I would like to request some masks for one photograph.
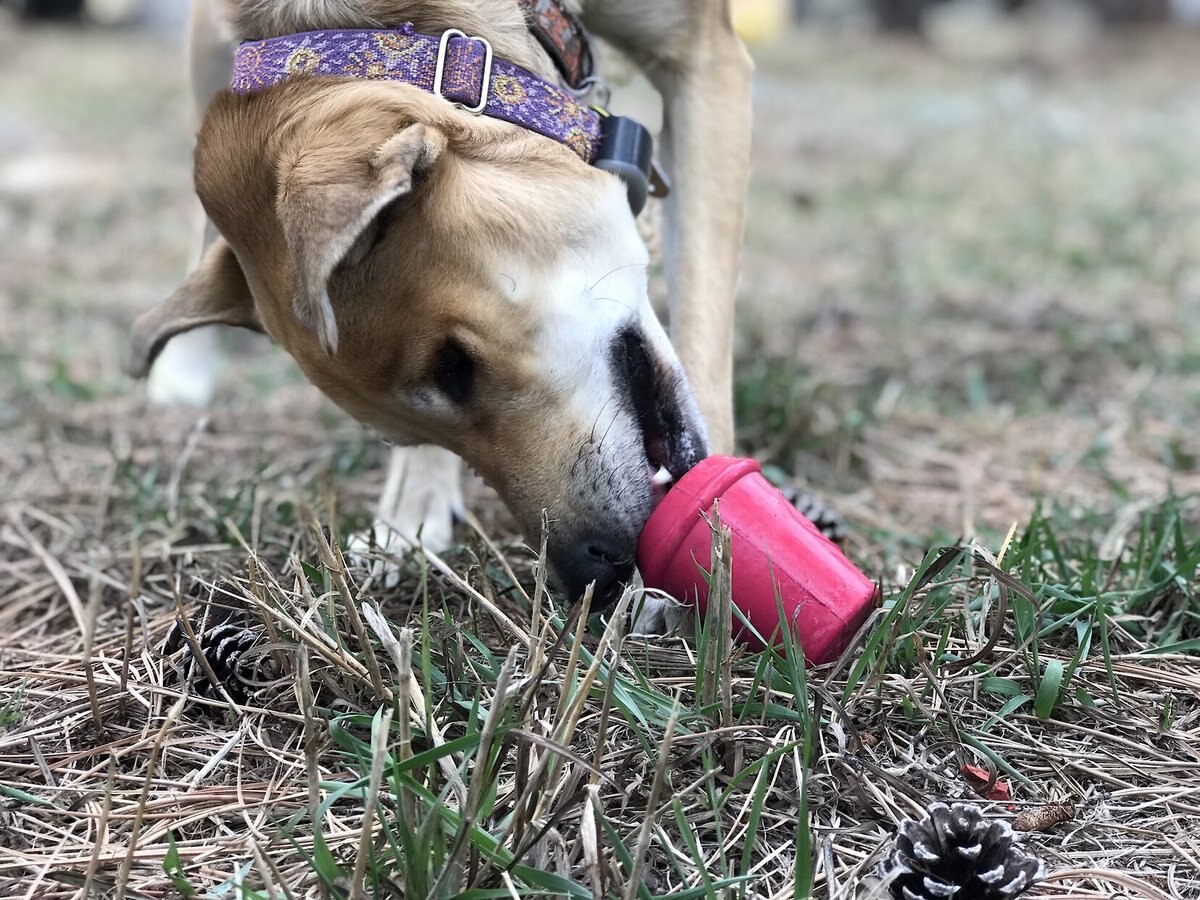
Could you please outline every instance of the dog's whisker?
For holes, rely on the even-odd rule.
[[[605,301],[614,303],[632,312],[636,312],[636,308],[631,304],[609,297],[595,297],[592,299],[599,301]]]
[[[612,401],[612,398],[608,398],[603,403],[597,413],[593,421],[590,431],[588,440],[584,446],[588,446],[596,443],[596,435],[598,423]]]
[[[647,268],[648,262],[634,262],[615,267],[608,272],[587,288],[585,292],[589,294],[601,283],[612,275],[618,272],[629,268],[638,267]]]
[[[595,448],[595,452],[599,453],[602,449],[613,427],[616,423],[618,417],[614,413]]]

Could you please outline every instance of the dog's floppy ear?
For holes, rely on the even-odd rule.
[[[337,350],[338,328],[326,285],[332,273],[376,216],[392,201],[411,191],[414,171],[431,166],[444,144],[441,135],[419,123],[407,126],[377,147],[363,153],[347,152],[345,141],[334,136],[329,141],[301,148],[292,160],[285,161],[277,195],[277,212],[292,260],[294,272],[294,310],[299,319],[314,330],[324,350],[332,356]]]
[[[132,335],[132,352],[128,371],[135,378],[145,377],[154,361],[169,339],[179,334],[201,326],[216,324],[225,324],[263,331],[256,312],[252,295],[236,256],[223,238],[218,237],[210,246],[197,267],[171,296],[135,319]]]

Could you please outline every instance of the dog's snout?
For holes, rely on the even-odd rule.
[[[651,473],[665,468],[673,478],[679,478],[707,454],[706,441],[686,383],[679,368],[653,353],[645,334],[638,328],[626,328],[619,333],[612,349],[612,366],[619,386],[641,433],[645,456]]]
[[[595,537],[582,540],[565,549],[556,557],[555,568],[560,581],[570,600],[577,601],[583,597],[588,585],[594,584],[592,604],[592,611],[601,610],[611,605],[632,577],[634,569],[634,555],[632,549],[619,547],[607,540]]]
[[[647,346],[645,336],[637,328],[626,328],[619,333],[614,350],[614,363],[623,379],[630,388],[645,386],[646,390],[635,393],[634,397],[635,403],[639,401],[647,406],[653,402],[653,395],[649,391],[653,386],[657,377]]]

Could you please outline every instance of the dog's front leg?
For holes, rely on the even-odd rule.
[[[732,26],[728,0],[658,0],[653,4],[631,0],[594,0],[584,5],[584,16],[593,29],[632,56],[663,95],[664,123],[660,152],[673,186],[666,203],[665,259],[670,301],[670,333],[708,425],[711,450],[725,454],[733,451],[733,321],[751,146],[751,61]]]
[[[165,405],[207,406],[215,389],[220,365],[219,328],[215,325],[181,333],[168,343],[156,359],[148,380],[148,395],[152,402]],[[195,122],[198,127],[213,96],[220,90],[228,86],[233,64],[233,41],[213,0],[194,0],[191,9],[189,27],[188,64]],[[205,219],[200,257],[218,237],[216,229]]]
[[[441,552],[453,544],[454,521],[464,515],[461,460],[450,451],[431,445],[392,448],[385,485],[380,498],[374,527],[370,532],[352,536],[347,543],[350,556],[359,560],[369,559],[386,586],[397,583],[401,570],[395,559],[419,544],[435,552]]]
[[[685,69],[661,71],[654,77],[664,97],[664,128],[663,157],[674,186],[666,201],[665,263],[669,286],[671,335],[709,428],[711,450],[720,453],[734,452],[733,374],[734,309],[740,260],[750,151],[750,63],[740,42],[727,24],[713,23],[689,56]]]

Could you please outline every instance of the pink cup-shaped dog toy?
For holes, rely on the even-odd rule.
[[[701,461],[670,489],[649,520],[639,540],[638,563],[646,585],[664,591],[682,601],[696,603],[701,616],[706,612],[708,588],[705,577],[711,563],[711,516],[717,499],[720,523],[731,530],[732,602],[765,640],[781,643],[783,627],[792,626],[810,666],[833,660],[843,651],[872,608],[878,592],[875,585],[762,475],[760,464],[750,459],[716,456]],[[759,651],[764,643],[736,616],[732,627],[734,638]],[[777,594],[787,621],[781,624]]]

